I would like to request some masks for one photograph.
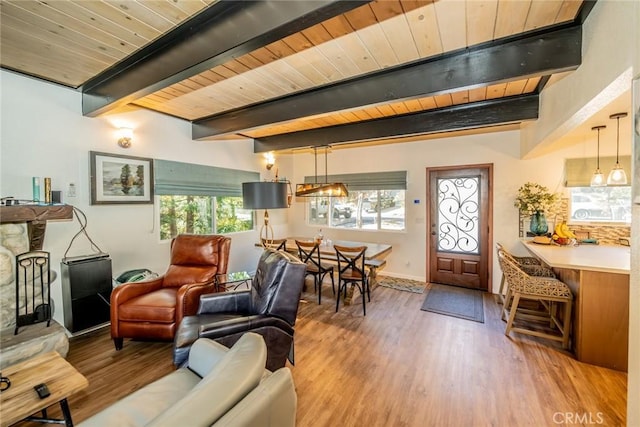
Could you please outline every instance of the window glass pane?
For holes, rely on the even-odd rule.
[[[437,245],[439,251],[479,254],[479,228],[478,230],[480,195],[480,177],[460,177],[458,178],[437,178],[438,213],[437,222],[438,238]]]
[[[205,234],[212,234],[213,230],[212,221],[212,210],[213,198],[210,196],[177,196],[160,196],[160,236],[161,240],[170,239],[182,233]]]
[[[631,187],[627,186],[610,186],[608,187],[576,187],[570,188],[570,222],[606,222],[631,223]]]
[[[341,228],[372,230],[405,230],[405,190],[379,190],[357,191],[351,190],[348,197],[337,198],[321,197],[308,198],[308,224],[313,225],[318,225]]]
[[[385,190],[380,192],[382,201],[381,208],[381,229],[388,230],[405,230],[405,190]]]
[[[310,197],[307,204],[308,206],[308,212],[309,224],[314,225],[328,225],[328,217],[327,213],[329,209],[330,198],[326,197]]]
[[[235,232],[251,230],[253,229],[253,214],[252,210],[242,209],[242,197],[218,197],[216,200],[216,232],[221,234]]]

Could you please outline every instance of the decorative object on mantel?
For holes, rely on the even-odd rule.
[[[600,153],[599,149],[600,143],[600,130],[606,128],[606,125],[593,126],[591,130],[597,130],[597,156],[596,161],[597,163],[596,168],[590,182],[590,187],[601,187],[606,185],[603,174],[600,169],[600,158],[599,153]]]
[[[627,112],[615,113],[617,114],[610,115],[610,119],[617,119],[617,135],[616,158],[616,163],[615,165],[609,174],[607,180],[607,185],[627,185],[627,177],[625,172],[619,162],[619,134],[620,124],[619,126],[620,119],[627,116]]]
[[[521,212],[531,216],[530,231],[533,235],[544,235],[548,233],[548,228],[545,213],[557,201],[557,195],[550,192],[548,188],[536,183],[528,182],[519,188],[517,196],[514,205]]]

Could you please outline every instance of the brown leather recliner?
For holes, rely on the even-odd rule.
[[[171,241],[171,263],[165,274],[155,279],[143,282],[125,283],[115,288],[111,295],[111,334],[116,350],[121,350],[124,337],[167,341],[173,340],[177,327],[184,316],[195,314],[198,308],[200,295],[215,292],[214,275],[227,273],[231,238],[218,235],[199,235],[181,234]]]

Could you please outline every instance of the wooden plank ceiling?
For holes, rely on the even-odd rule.
[[[202,139],[227,139],[231,136],[257,139],[330,127],[337,131],[344,125],[512,97],[539,93],[550,75],[567,71],[570,67],[506,78],[502,80],[444,90],[440,93],[396,99],[391,94],[385,102],[342,108],[332,107],[331,102],[319,113],[296,117],[290,114],[283,119],[231,130],[206,132],[207,126],[218,117],[234,115],[242,123],[242,114],[252,114],[251,108],[282,99],[366,76],[371,76],[421,61],[460,55],[472,48],[492,43],[496,46],[521,34],[551,30],[578,22],[587,2],[579,0],[377,0],[358,5],[354,3],[342,12],[279,39],[254,48],[178,81],[155,85],[152,90],[132,89],[128,105],[146,108],[190,121],[206,130]],[[217,4],[214,0],[77,0],[73,1],[1,0],[1,67],[85,91],[86,82],[99,80],[103,73],[116,70],[123,61],[184,25],[189,25],[189,19]],[[287,7],[287,1],[275,2],[273,7]],[[305,145],[297,142],[288,148]],[[500,125],[494,121],[489,126]]]

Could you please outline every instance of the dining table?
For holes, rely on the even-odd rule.
[[[387,256],[392,252],[392,245],[384,243],[378,243],[343,240],[335,240],[324,238],[319,246],[319,250],[322,260],[333,263],[338,261],[334,245],[350,247],[355,247],[366,246],[365,257],[365,265],[369,270],[369,285],[372,290],[377,284],[377,271],[381,268],[385,266]],[[291,237],[286,237],[286,247],[287,251],[298,256],[296,241],[314,242],[316,238],[303,236],[293,236]],[[354,290],[350,287],[345,303],[349,305]],[[256,246],[262,246],[259,242]]]

